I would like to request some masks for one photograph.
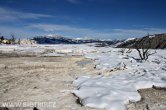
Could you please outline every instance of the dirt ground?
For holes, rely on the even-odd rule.
[[[98,71],[94,69],[94,65],[93,65],[91,60],[83,58],[78,56],[72,57],[4,57],[4,56],[0,58],[0,102],[8,102],[12,103],[19,102],[54,102],[54,108],[42,108],[38,107],[38,109],[43,110],[92,110],[89,108],[83,107],[82,108],[80,104],[77,104],[76,99],[77,99],[71,92],[74,88],[72,82],[73,81],[79,76],[91,74],[92,75],[98,74]],[[9,110],[32,110],[32,108],[9,108]]]
[[[127,110],[166,110],[166,88],[158,88],[154,87],[156,88],[145,89],[139,90],[139,94],[140,93],[142,98],[141,101],[131,103],[128,105],[129,109]]]
[[[7,107],[9,108],[0,108],[0,110],[97,110],[92,108],[82,107],[76,100],[78,99],[70,91],[74,89],[74,85],[72,83],[77,77],[85,75],[96,75],[100,73],[98,70],[94,69],[95,65],[93,65],[93,61],[85,58],[81,56],[77,56],[55,57],[50,57],[22,56],[12,55],[0,55],[0,102],[1,104],[5,102],[11,103],[24,102],[53,102],[55,107],[50,107],[46,108],[40,107],[35,108],[33,107],[21,107],[17,108],[17,107],[13,108]],[[128,104],[128,110],[166,110],[166,91],[163,89],[147,89],[143,90],[139,90],[142,97],[142,100],[138,102]]]

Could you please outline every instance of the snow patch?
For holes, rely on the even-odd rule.
[[[99,48],[96,53],[90,53],[86,54],[86,57],[89,58],[94,59],[98,69],[100,69],[105,70],[105,69],[109,70],[122,66],[123,63],[127,65],[127,69],[118,71],[113,71],[111,75],[107,77],[103,76],[95,77],[89,76],[85,76],[81,77],[74,81],[74,85],[75,84],[77,89],[73,91],[74,94],[79,97],[82,104],[89,107],[98,108],[105,108],[108,110],[126,110],[125,105],[129,103],[129,101],[139,101],[141,98],[140,94],[136,91],[139,89],[151,88],[153,85],[162,87],[166,87],[166,71],[162,68],[165,68],[166,64],[166,59],[164,59],[164,56],[166,52],[165,50],[157,50],[157,53],[152,56],[148,59],[148,61],[139,62],[134,60],[131,56],[135,57],[139,57],[137,51],[133,50],[132,51],[131,53],[127,53],[123,55],[119,54],[119,49],[111,48]]]

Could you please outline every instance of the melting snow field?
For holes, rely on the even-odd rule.
[[[86,106],[96,108],[105,108],[108,110],[124,110],[126,109],[125,105],[129,103],[129,101],[139,101],[141,98],[140,94],[137,91],[138,89],[151,88],[153,85],[162,87],[166,87],[166,50],[156,50],[158,53],[151,55],[147,61],[137,61],[133,58],[139,58],[138,54],[136,50],[132,50],[130,53],[126,53],[122,54],[119,49],[110,47],[106,48],[106,47],[99,48],[91,46],[85,45],[46,45],[24,46],[17,46],[19,45],[12,46],[0,45],[0,52],[11,53],[9,52],[24,53],[32,53],[43,56],[52,56],[75,55],[85,55],[85,57],[95,60],[96,68],[104,72],[105,70],[109,71],[110,75],[106,76],[102,74],[98,76],[84,76],[80,77],[74,81],[75,86],[76,84],[76,89],[72,91],[80,100],[83,105]],[[155,50],[150,50],[153,51]]]
[[[57,56],[74,55],[83,55],[87,53],[91,52],[95,50],[93,47],[89,48],[89,46],[83,45],[67,45],[60,44],[56,45],[0,45],[0,52],[7,53],[12,53],[10,52],[16,53],[23,54],[27,55],[26,54],[42,56]]]
[[[132,57],[139,58],[137,51],[133,50],[132,51],[131,53],[125,53],[123,56],[120,52],[119,53],[120,49],[112,48],[98,48],[96,53],[90,53],[86,54],[86,57],[89,58],[94,59],[98,69],[105,70],[109,70],[111,71],[111,75],[106,77],[101,75],[102,76],[95,77],[89,76],[85,76],[81,77],[74,81],[75,86],[76,85],[77,89],[73,91],[74,94],[79,97],[80,100],[82,104],[89,107],[98,108],[105,108],[108,110],[126,110],[126,109],[125,105],[129,103],[129,101],[139,101],[141,98],[140,94],[137,91],[138,89],[151,88],[153,85],[161,87],[166,87],[166,60],[165,53],[166,55],[166,50],[157,50],[157,53],[149,57],[150,58],[146,61],[137,61]],[[153,51],[155,50],[150,50]]]

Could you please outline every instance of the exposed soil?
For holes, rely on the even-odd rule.
[[[164,88],[158,88],[154,87],[156,88],[145,89],[139,90],[139,92],[141,95],[142,99],[138,102],[134,102],[128,105],[129,109],[128,107],[128,110],[166,110],[166,89]]]
[[[54,102],[56,103],[56,107],[52,108],[44,108],[38,107],[39,110],[91,110],[90,108],[82,107],[81,106],[81,105],[76,102],[76,98],[71,92],[74,88],[72,82],[73,81],[78,77],[84,75],[94,75],[98,74],[97,70],[95,70],[91,60],[76,56],[72,57],[24,57],[18,56],[12,57],[12,55],[8,55],[11,57],[5,56],[0,58],[0,102],[8,102],[12,103],[17,102]],[[8,108],[10,110],[28,110],[37,109],[35,108],[32,107],[28,108]]]

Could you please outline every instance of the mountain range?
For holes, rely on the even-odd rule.
[[[95,43],[97,47],[111,46],[114,45],[114,47],[119,48],[145,48],[158,49],[162,49],[166,48],[166,33],[162,34],[160,34],[148,35],[141,38],[129,38],[125,40],[107,40],[91,39],[80,39],[68,38],[58,35],[52,35],[38,36],[31,39],[32,40],[33,40],[38,44],[80,44],[91,43]]]
[[[92,43],[96,43],[96,46],[103,46],[112,45],[118,42],[119,41],[107,40],[91,39],[81,39],[75,38],[77,39],[68,38],[58,35],[48,35],[44,36],[38,36],[31,39],[37,42],[35,43],[42,44],[79,44]]]

